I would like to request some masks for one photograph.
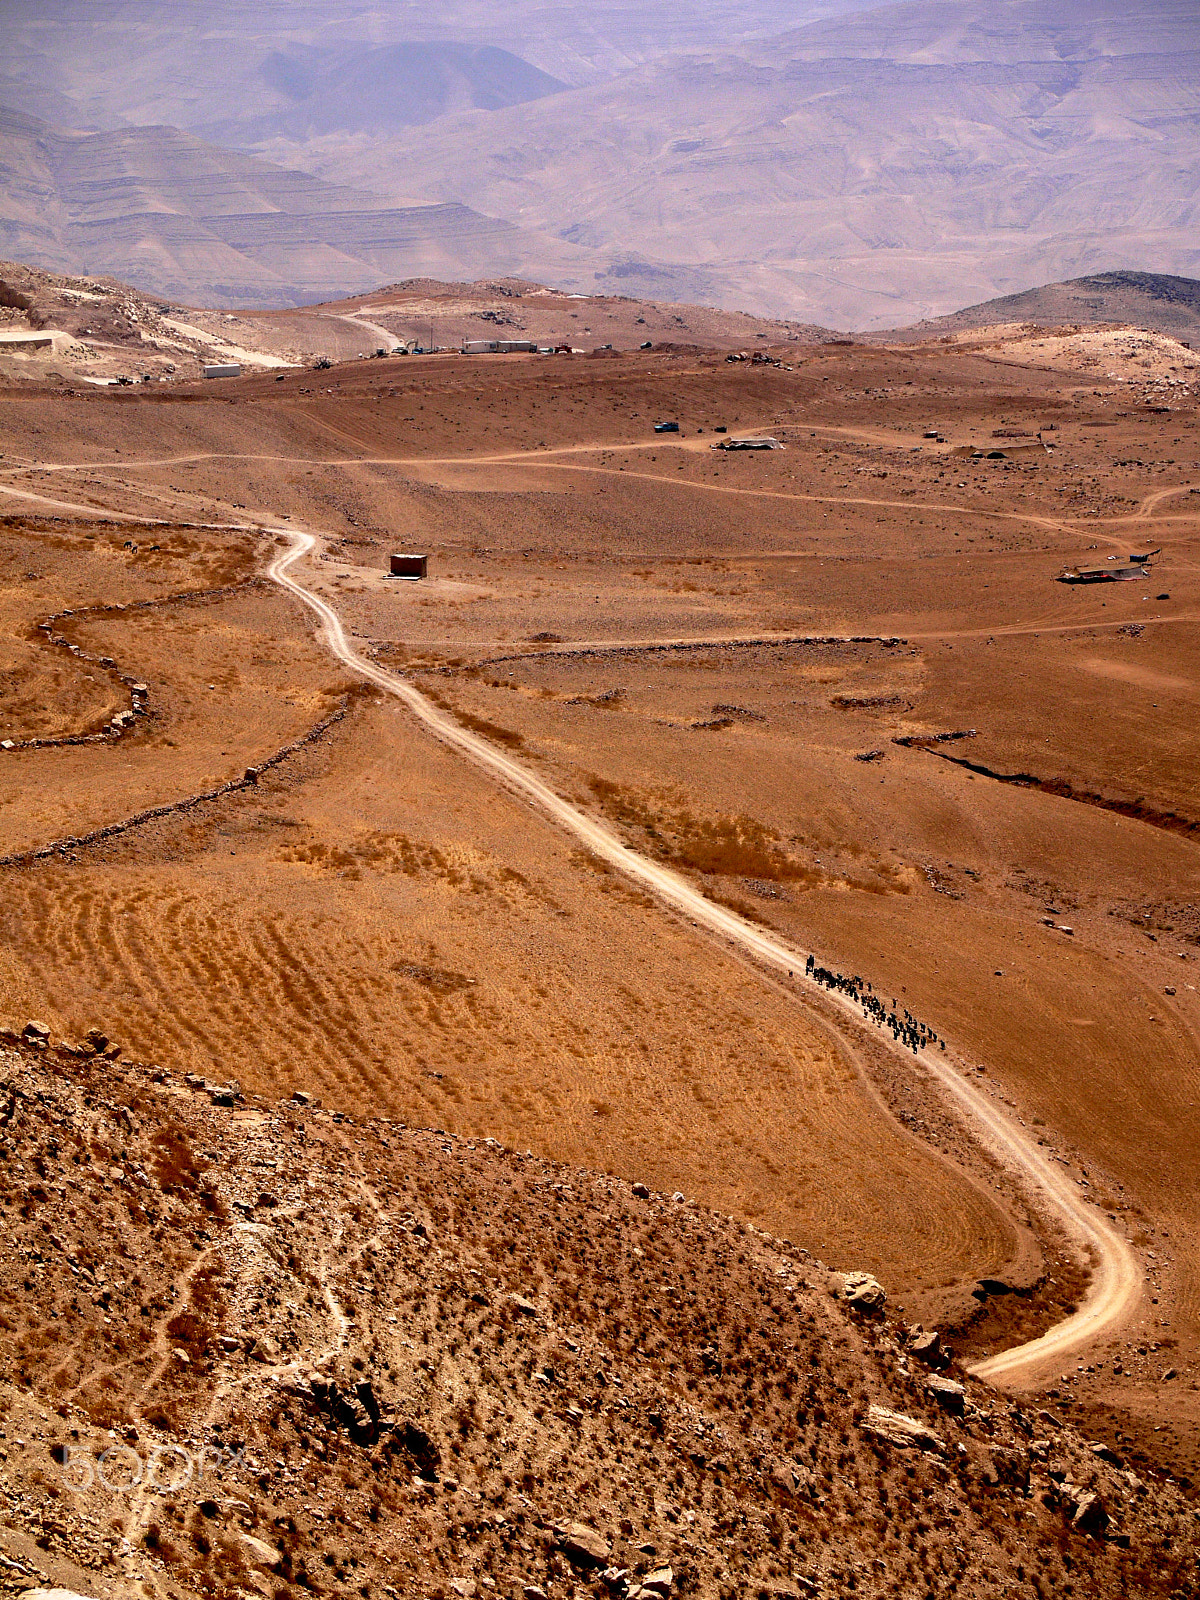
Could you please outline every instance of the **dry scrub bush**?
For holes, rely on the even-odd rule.
[[[744,815],[699,819],[688,810],[664,805],[655,810],[632,790],[595,776],[589,780],[588,787],[605,812],[621,825],[640,828],[650,837],[656,853],[678,865],[709,875],[738,876],[770,881],[792,881],[819,882],[820,875],[781,848],[778,835],[757,820]]]
[[[514,730],[510,730],[464,710],[456,709],[452,712],[457,720],[468,729],[510,749],[522,749],[525,744],[524,736]]]

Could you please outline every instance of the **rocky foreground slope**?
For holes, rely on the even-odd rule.
[[[0,1051],[0,1188],[5,1244],[0,1280],[0,1589],[17,1593],[54,1582],[93,1595],[270,1595],[572,1596],[1029,1595],[1194,1595],[1200,1530],[1194,1508],[1164,1475],[1135,1473],[1049,1416],[957,1374],[933,1340],[888,1320],[875,1288],[830,1273],[801,1247],[643,1186],[385,1120],[357,1122],[304,1096],[276,1104],[123,1060],[102,1034],[59,1047],[35,1027]]]

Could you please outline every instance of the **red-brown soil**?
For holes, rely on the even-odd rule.
[[[238,583],[235,593],[81,619],[76,641],[147,684],[148,712],[115,743],[0,752],[3,853],[36,848],[238,777],[339,707],[350,684],[291,600],[258,584],[279,518],[326,535],[306,577],[376,654],[658,858],[928,1024],[1124,1227],[1146,1267],[1146,1294],[1127,1328],[1056,1387],[1189,1477],[1195,1473],[1199,1180],[1191,1110],[1197,1097],[1198,846],[1154,815],[1195,820],[1199,474],[1193,401],[1152,413],[1118,382],[1086,381],[934,344],[896,350],[825,346],[790,355],[795,371],[655,352],[597,360],[394,359],[207,388],[63,396],[27,383],[0,396],[5,436],[5,503],[3,613],[9,739],[90,726],[119,702],[35,630],[52,613]],[[837,1267],[870,1267],[914,1319],[959,1321],[974,1354],[1038,1331],[1083,1291],[1056,1238],[878,1029],[854,1029],[810,987],[780,985],[628,887],[374,694],[354,694],[343,719],[259,779],[206,805],[5,872],[2,1004],[12,1026],[42,1016],[57,1038],[100,1024],[138,1058],[280,1094],[301,1083],[341,1110],[440,1127],[685,1194],[795,1240]],[[1080,588],[1054,582],[1061,567],[1163,546],[1147,581]],[[1043,457],[965,460],[954,448],[1053,424]],[[709,451],[714,427],[775,433],[787,449],[748,456]],[[400,586],[385,577],[389,552],[427,550],[429,580]],[[165,521],[154,533],[67,510],[73,503]],[[979,1321],[972,1291],[983,1277],[1035,1293],[990,1297]],[[985,772],[1030,774],[1041,787],[998,783]],[[652,435],[661,416],[678,417],[682,436]]]
[[[102,1596],[381,1595],[575,1594],[746,1595],[1178,1596],[1192,1591],[1199,1541],[1189,1501],[1159,1470],[1140,1470],[1038,1407],[1011,1402],[956,1372],[947,1382],[911,1352],[903,1321],[853,1314],[837,1296],[843,1283],[806,1249],[674,1195],[446,1133],[290,1101],[264,1101],[147,1068],[28,1050],[0,1052],[0,1193],[9,1245],[0,1274],[0,1418],[9,1507],[0,1536],[6,1590],[51,1583]]]

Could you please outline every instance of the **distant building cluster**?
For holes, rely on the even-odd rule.
[[[465,355],[516,353],[539,353],[539,347],[536,341],[525,339],[464,339],[461,344],[461,353]],[[548,349],[542,353],[554,353]]]

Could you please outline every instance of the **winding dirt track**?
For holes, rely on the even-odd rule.
[[[727,909],[710,901],[679,875],[634,851],[603,825],[558,795],[531,770],[445,714],[410,684],[359,655],[347,639],[340,618],[326,602],[291,575],[290,569],[319,545],[318,535],[297,528],[274,525],[265,518],[261,524],[222,524],[229,529],[260,526],[290,542],[268,567],[268,577],[317,615],[321,638],[345,666],[404,703],[436,737],[468,758],[591,850],[697,926],[712,932],[766,966],[789,977],[803,968],[804,956]],[[1058,1220],[1093,1268],[1086,1301],[1075,1313],[1038,1339],[972,1365],[975,1376],[1018,1386],[1035,1384],[1052,1364],[1059,1363],[1123,1323],[1138,1304],[1142,1271],[1126,1240],[1025,1133],[968,1078],[943,1059],[931,1058],[924,1066],[956,1104],[980,1145],[1023,1182]],[[109,516],[129,523],[156,524],[161,520],[50,499],[0,484],[0,492],[76,514]],[[850,1001],[832,992],[827,997],[857,1025],[860,1014]],[[122,470],[147,463],[120,463]]]
[[[557,794],[532,771],[440,710],[413,686],[361,656],[349,642],[335,610],[292,575],[291,569],[319,544],[315,534],[292,528],[269,528],[290,542],[271,564],[267,575],[316,614],[324,643],[343,664],[404,703],[435,736],[499,780],[505,788],[539,810],[595,854],[697,925],[733,944],[763,964],[790,977],[804,968],[804,956],[724,907],[711,902],[679,875],[633,850],[606,827]],[[1113,1328],[1135,1308],[1140,1292],[1141,1270],[1127,1242],[1098,1210],[1083,1200],[1072,1182],[1043,1153],[1033,1140],[974,1084],[947,1063],[933,1058],[925,1066],[963,1114],[980,1144],[1020,1178],[1064,1226],[1071,1238],[1092,1262],[1093,1274],[1088,1296],[1079,1310],[1040,1338],[973,1365],[976,1376],[1017,1384],[1034,1382],[1050,1363],[1063,1360]],[[829,995],[857,1023],[858,1011],[848,1000],[833,994]]]

